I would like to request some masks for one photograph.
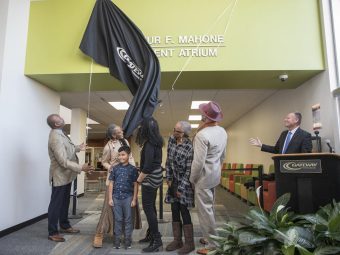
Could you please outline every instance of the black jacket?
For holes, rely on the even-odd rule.
[[[291,140],[285,153],[285,154],[302,153],[310,153],[312,150],[312,143],[311,134],[305,131],[300,128],[298,128],[291,139]],[[261,148],[261,151],[263,151],[276,154],[281,154],[283,149],[284,144],[288,131],[288,130],[282,132],[275,146],[272,146],[263,144]]]

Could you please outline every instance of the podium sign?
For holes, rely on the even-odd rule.
[[[315,213],[320,207],[332,202],[332,198],[340,202],[340,155],[329,153],[302,153],[300,154],[280,154],[273,156],[275,167],[276,193],[278,197],[286,193],[291,193],[291,199],[288,205],[292,210],[298,213]]]
[[[321,163],[321,159],[312,159],[308,160],[280,160],[280,172],[283,173],[290,173],[294,174],[301,173],[322,173]]]

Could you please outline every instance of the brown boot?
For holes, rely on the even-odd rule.
[[[173,222],[172,224],[174,240],[169,244],[167,245],[166,250],[167,251],[173,251],[178,249],[182,247],[183,247],[182,235],[182,231],[181,224],[180,222]]]
[[[103,236],[103,234],[96,234],[93,241],[93,247],[96,248],[102,248]]]
[[[184,246],[180,249],[178,250],[178,254],[186,254],[190,253],[190,252],[195,250],[194,238],[193,231],[193,226],[192,224],[188,224],[183,226],[183,229],[185,241]]]

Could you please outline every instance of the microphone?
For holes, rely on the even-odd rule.
[[[334,149],[333,148],[330,144],[330,140],[329,139],[325,139],[325,141],[328,147],[329,147],[329,151],[330,153],[334,153]]]

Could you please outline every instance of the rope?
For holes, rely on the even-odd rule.
[[[225,14],[232,4],[232,2],[230,2],[230,3],[217,18],[206,33],[203,35],[208,35],[213,28],[215,27],[218,22]],[[181,70],[175,79],[171,87],[171,91],[169,93],[175,89],[175,85],[185,68],[187,67],[190,62],[192,58],[192,54],[186,61],[181,69]],[[235,0],[231,12],[227,21],[223,36],[226,32],[229,27],[230,21],[236,5],[238,1],[239,0]],[[195,49],[197,49],[201,46],[202,42],[202,40],[197,46]],[[220,48],[221,42],[217,45],[216,49]]]
[[[88,122],[90,115],[90,108],[91,92],[92,81],[93,67],[93,59],[92,59],[90,67],[89,83],[88,88],[88,99],[87,112],[86,129],[86,140],[85,144],[87,144],[88,138],[89,126]]]

